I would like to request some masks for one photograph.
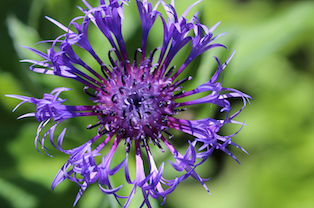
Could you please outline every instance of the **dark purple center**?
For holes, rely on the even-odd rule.
[[[133,69],[131,74],[126,75],[122,75],[120,79],[116,76],[110,79],[109,82],[104,91],[96,92],[96,98],[93,102],[97,103],[94,107],[94,111],[101,113],[99,117],[100,121],[97,125],[103,125],[98,133],[116,132],[123,138],[127,139],[127,141],[131,141],[134,139],[151,139],[156,142],[160,137],[162,131],[166,131],[168,129],[167,125],[168,117],[176,114],[176,103],[172,100],[173,98],[174,91],[177,90],[172,84],[172,79],[163,77],[160,78],[151,73],[149,67],[144,67],[141,69]]]

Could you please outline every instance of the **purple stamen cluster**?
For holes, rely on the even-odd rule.
[[[177,96],[173,93],[181,89],[180,82],[172,83],[172,79],[167,76],[159,77],[155,76],[157,68],[152,66],[153,56],[157,49],[153,51],[147,60],[139,65],[137,63],[137,53],[142,51],[138,48],[135,53],[135,59],[129,71],[113,62],[111,71],[103,72],[107,80],[107,84],[102,86],[101,91],[96,91],[92,99],[97,105],[93,106],[93,112],[100,113],[98,122],[94,125],[87,126],[89,129],[98,126],[98,134],[105,134],[113,131],[126,140],[127,148],[126,146],[127,153],[134,140],[139,140],[146,144],[150,141],[162,148],[159,143],[160,143],[161,132],[169,133],[167,125],[169,116],[175,115],[181,109],[177,109],[178,105],[172,100]],[[109,52],[109,59],[112,60]]]
[[[154,7],[146,0],[136,0],[138,10],[142,25],[142,40],[141,47],[135,51],[133,60],[129,59],[122,34],[123,8],[129,0],[109,0],[109,4],[100,0],[100,6],[92,7],[86,0],[82,0],[87,9],[80,8],[84,15],[73,19],[67,27],[53,19],[46,18],[66,32],[52,41],[52,46],[46,53],[27,47],[31,51],[42,57],[44,61],[23,60],[33,64],[30,69],[35,72],[76,80],[84,86],[83,90],[89,97],[91,104],[86,106],[80,105],[64,105],[66,100],[59,97],[61,93],[71,89],[62,87],[56,88],[49,94],[44,94],[42,99],[17,95],[6,95],[23,101],[15,109],[24,103],[36,104],[36,112],[26,114],[20,117],[35,117],[40,121],[35,140],[37,150],[38,142],[46,153],[45,140],[49,139],[55,148],[69,155],[69,159],[58,172],[52,184],[52,189],[66,179],[76,182],[80,187],[74,206],[89,185],[97,182],[103,194],[112,194],[121,206],[128,207],[137,189],[141,189],[144,199],[140,207],[150,207],[149,196],[156,199],[160,197],[165,201],[167,195],[173,191],[180,182],[191,176],[200,182],[209,193],[205,181],[194,170],[205,161],[218,149],[225,152],[237,161],[236,157],[227,149],[227,145],[232,145],[246,152],[243,148],[230,140],[235,134],[224,136],[219,134],[221,127],[228,123],[243,124],[234,120],[246,105],[251,97],[235,89],[222,87],[222,83],[219,78],[223,77],[224,71],[234,53],[222,65],[216,57],[218,68],[209,81],[190,91],[184,91],[182,85],[187,81],[192,80],[191,76],[178,79],[179,76],[195,58],[211,48],[225,46],[214,41],[223,34],[213,36],[213,32],[219,23],[209,29],[198,20],[196,13],[189,22],[185,16],[199,1],[193,4],[179,17],[176,12],[173,0],[167,5],[163,0],[159,0]],[[68,118],[94,116],[98,120],[93,124],[88,125],[86,129],[97,129],[95,136],[78,147],[66,150],[61,147],[66,133],[66,128],[55,138],[54,132],[57,126]],[[209,104],[218,106],[225,115],[224,119],[206,118],[198,120],[187,120],[175,117],[179,113],[186,110],[189,105]],[[95,25],[108,40],[112,47],[108,52],[109,63],[105,63],[95,52],[89,41],[88,32],[89,25]],[[150,149],[155,146],[166,154],[166,149],[173,157],[173,161],[169,161],[170,165],[182,175],[168,181],[163,176],[165,161],[157,167]],[[158,16],[163,23],[163,45],[147,54],[146,49],[149,32]],[[186,152],[182,154],[171,144],[172,134],[169,129],[177,130],[193,136],[194,140],[188,142]],[[123,186],[113,187],[111,177],[124,168],[125,183],[132,184],[133,188],[128,196],[121,196],[117,193]],[[186,60],[179,67],[171,66],[172,58],[190,42],[191,50]],[[83,49],[92,56],[99,65],[99,71],[91,67],[74,51],[78,47]],[[243,107],[231,114],[230,98],[242,98]],[[134,158],[136,171],[134,180],[130,175],[129,161]],[[125,154],[125,158],[118,164],[111,164],[115,154]],[[117,152],[118,145],[125,145],[125,152]],[[158,11],[159,5],[165,10],[167,18]],[[41,130],[52,122],[53,123],[42,136]],[[197,99],[188,99],[193,95],[199,95]],[[108,147],[108,151],[104,153],[104,147]],[[180,102],[181,98],[188,98]],[[143,161],[148,160],[148,165]]]

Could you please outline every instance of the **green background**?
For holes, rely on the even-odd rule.
[[[233,140],[250,152],[249,156],[234,147],[230,149],[241,162],[241,166],[224,154],[218,152],[203,166],[198,169],[202,177],[213,177],[207,183],[212,195],[211,197],[196,180],[189,179],[178,186],[168,197],[164,208],[175,208],[206,207],[221,208],[296,207],[309,208],[314,206],[314,121],[313,117],[314,83],[314,1],[236,0],[204,0],[193,9],[188,18],[199,9],[201,21],[209,27],[217,22],[223,21],[214,33],[229,32],[217,41],[226,45],[230,50],[217,49],[207,52],[193,62],[184,73],[195,78],[184,87],[192,88],[208,80],[216,66],[213,56],[217,56],[223,61],[236,49],[236,53],[225,73],[224,86],[238,89],[245,92],[254,98],[251,104],[236,119],[247,124]],[[18,63],[23,58],[38,59],[38,57],[19,46],[23,45],[46,50],[47,44],[33,46],[37,41],[51,39],[61,34],[60,30],[44,18],[45,14],[67,25],[72,18],[82,13],[74,5],[84,6],[80,1],[48,0],[7,0],[0,2],[0,108],[1,114],[0,139],[0,206],[6,208],[72,207],[78,188],[76,184],[67,181],[58,186],[55,191],[50,191],[50,185],[56,173],[67,159],[67,157],[50,147],[53,158],[37,153],[33,141],[38,123],[35,119],[15,120],[20,115],[34,110],[32,105],[24,105],[14,113],[10,112],[19,101],[9,98],[5,98],[3,94],[19,94],[37,97],[42,97],[43,92],[50,92],[53,88],[63,86],[72,88],[73,92],[63,93],[62,99],[67,97],[70,104],[85,104],[87,96],[82,92],[82,86],[72,81],[36,74],[28,70],[29,63]],[[134,1],[125,10],[125,21],[123,32],[130,56],[133,57],[133,51],[140,46],[140,24]],[[115,201],[101,194],[97,185],[89,188],[75,207],[82,208],[111,207],[116,207]],[[69,128],[65,142],[70,147],[80,144],[90,138],[94,133],[85,129],[90,120],[78,119],[67,124]],[[95,46],[96,50],[103,54],[105,59],[109,46],[97,31],[91,29],[90,36],[92,43],[103,43]],[[161,45],[160,21],[158,21],[149,39],[149,49]],[[206,114],[215,115],[214,109],[204,106],[197,109],[191,109],[188,114],[182,114],[193,118],[199,118]],[[179,15],[194,1],[189,0],[176,0],[176,7]],[[179,134],[173,140],[180,150],[186,148],[185,135]],[[189,49],[183,49],[174,61],[179,64],[186,56]],[[224,134],[236,132],[241,126],[232,125],[222,130]],[[135,207],[140,197],[136,196],[130,207]],[[234,108],[240,107],[240,102],[235,102]],[[92,5],[97,6],[97,1],[89,1]],[[170,159],[169,155],[161,157],[165,160]],[[153,202],[153,207],[158,207],[158,203]]]

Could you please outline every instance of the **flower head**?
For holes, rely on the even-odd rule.
[[[50,94],[44,94],[42,99],[16,95],[7,95],[22,101],[17,107],[26,102],[36,105],[36,112],[25,114],[19,118],[34,116],[41,122],[38,128],[36,139],[45,151],[44,141],[48,135],[53,146],[64,153],[69,155],[69,159],[58,172],[52,184],[52,189],[66,179],[76,182],[80,187],[75,204],[89,185],[98,182],[101,191],[105,194],[113,194],[121,206],[128,207],[134,195],[137,188],[141,189],[144,199],[141,206],[146,205],[150,207],[149,197],[155,198],[162,197],[164,201],[167,195],[172,192],[180,182],[191,176],[199,181],[204,187],[208,191],[203,179],[196,173],[195,168],[203,163],[217,148],[236,158],[225,146],[232,145],[246,151],[230,140],[233,135],[223,136],[219,135],[220,128],[227,123],[239,123],[233,120],[242,110],[251,97],[235,89],[222,87],[222,83],[218,78],[223,76],[224,70],[233,55],[222,65],[217,58],[218,68],[209,81],[190,91],[182,91],[182,84],[192,79],[191,75],[181,79],[177,78],[197,56],[214,47],[226,47],[221,44],[213,43],[221,34],[213,37],[213,32],[219,23],[209,29],[197,19],[197,14],[189,21],[185,18],[191,8],[199,2],[193,3],[180,17],[176,12],[173,1],[168,5],[161,0],[154,6],[146,0],[136,0],[138,10],[142,25],[142,39],[141,48],[136,49],[133,60],[129,58],[122,35],[123,7],[129,2],[125,0],[111,0],[107,3],[101,0],[99,7],[92,7],[86,0],[82,0],[87,9],[81,9],[83,16],[74,18],[67,27],[53,19],[46,17],[65,32],[54,40],[46,53],[31,48],[27,48],[42,57],[44,61],[23,60],[34,64],[29,68],[34,72],[73,79],[84,85],[84,92],[90,96],[90,106],[79,105],[75,106],[64,105],[65,100],[59,97],[61,92],[71,90],[63,87],[54,89]],[[98,121],[94,124],[88,125],[87,129],[97,128],[97,134],[85,143],[78,147],[66,150],[61,147],[65,136],[66,128],[59,134],[55,144],[54,137],[54,131],[57,125],[71,117],[92,116],[97,117]],[[189,106],[198,104],[210,104],[217,105],[226,116],[221,120],[206,118],[199,120],[190,120],[180,119],[175,116]],[[95,25],[108,40],[112,48],[107,50],[110,63],[105,63],[94,50],[89,41],[88,30],[91,24]],[[181,172],[181,176],[168,180],[163,177],[165,162],[157,168],[151,149],[155,146],[165,153],[165,147],[175,160],[169,162],[176,171]],[[163,25],[163,45],[147,53],[147,42],[149,32],[158,17]],[[173,136],[168,129],[178,130],[191,135],[196,139],[187,143],[187,150],[182,155],[170,142]],[[123,168],[126,182],[134,186],[128,196],[120,196],[118,192],[123,186],[114,187],[110,178]],[[191,51],[185,61],[177,68],[170,65],[176,54],[190,42]],[[90,66],[75,52],[77,47],[81,48],[91,55],[99,65],[100,70],[95,70]],[[125,159],[118,164],[113,165],[112,160],[120,144],[125,146]],[[231,105],[228,98],[243,98],[243,107],[231,115]],[[134,157],[136,168],[135,178],[130,177],[129,160]],[[52,120],[53,124],[41,138],[40,131]],[[180,103],[179,98],[188,98],[195,94],[200,95],[198,99],[186,99]],[[162,7],[166,13],[165,17],[158,11],[158,7]],[[103,147],[111,145],[108,152],[103,153]],[[148,166],[145,165],[143,159],[148,161]],[[120,202],[125,198],[125,203]],[[153,60],[157,55],[157,61]]]

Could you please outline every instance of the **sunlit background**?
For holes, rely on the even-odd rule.
[[[217,41],[226,45],[230,50],[218,49],[207,52],[195,60],[184,74],[195,77],[185,88],[191,88],[207,81],[217,65],[214,58],[216,56],[223,61],[236,49],[236,53],[225,73],[224,86],[236,88],[249,94],[255,99],[236,119],[247,124],[233,140],[250,152],[249,156],[235,148],[230,148],[242,164],[240,165],[223,153],[216,152],[210,161],[198,170],[201,176],[211,179],[206,183],[212,193],[211,197],[196,180],[190,179],[180,184],[168,198],[163,208],[208,208],[257,208],[272,207],[277,208],[314,207],[314,107],[314,1],[262,0],[204,0],[191,11],[189,18],[199,9],[201,22],[210,27],[219,21],[223,21],[214,33],[229,32]],[[9,98],[5,98],[3,94],[21,94],[40,98],[44,92],[50,92],[53,88],[63,86],[72,88],[73,92],[60,97],[68,97],[70,104],[85,104],[87,96],[83,93],[81,85],[65,79],[36,74],[28,70],[29,64],[18,62],[23,58],[39,59],[20,45],[24,45],[44,50],[49,46],[44,44],[33,46],[36,42],[55,38],[63,32],[44,18],[45,14],[67,25],[74,16],[82,15],[75,5],[84,6],[79,0],[9,0],[0,2],[0,61],[0,109],[1,113],[0,140],[0,207],[7,208],[67,208],[72,207],[78,188],[76,184],[66,180],[51,192],[50,185],[55,175],[68,158],[55,150],[47,143],[53,158],[38,153],[33,145],[38,122],[32,118],[16,120],[19,115],[35,110],[31,104],[23,106],[15,112],[10,112],[19,101]],[[125,23],[123,33],[130,55],[141,43],[141,26],[134,2],[129,7],[125,7]],[[103,195],[96,184],[88,188],[76,207],[81,208],[101,208],[118,207],[114,200]],[[65,141],[66,146],[73,147],[87,141],[95,133],[85,129],[90,120],[78,119],[67,124],[68,130]],[[91,28],[90,39],[100,53],[106,58],[109,47],[104,38]],[[150,49],[161,45],[162,35],[159,19],[150,36]],[[205,106],[198,109],[191,109],[190,117],[199,118],[205,115],[215,115],[214,109]],[[176,0],[177,11],[180,15],[195,0]],[[186,150],[186,137],[182,134],[172,139],[179,149]],[[236,132],[241,126],[231,125],[222,132],[228,134]],[[182,51],[174,62],[180,63],[188,53],[188,49]],[[98,1],[90,0],[91,5],[96,6]],[[170,154],[162,158],[168,161]],[[153,207],[159,207],[156,201]],[[236,102],[234,108],[241,104]],[[136,197],[134,201],[142,199]]]

